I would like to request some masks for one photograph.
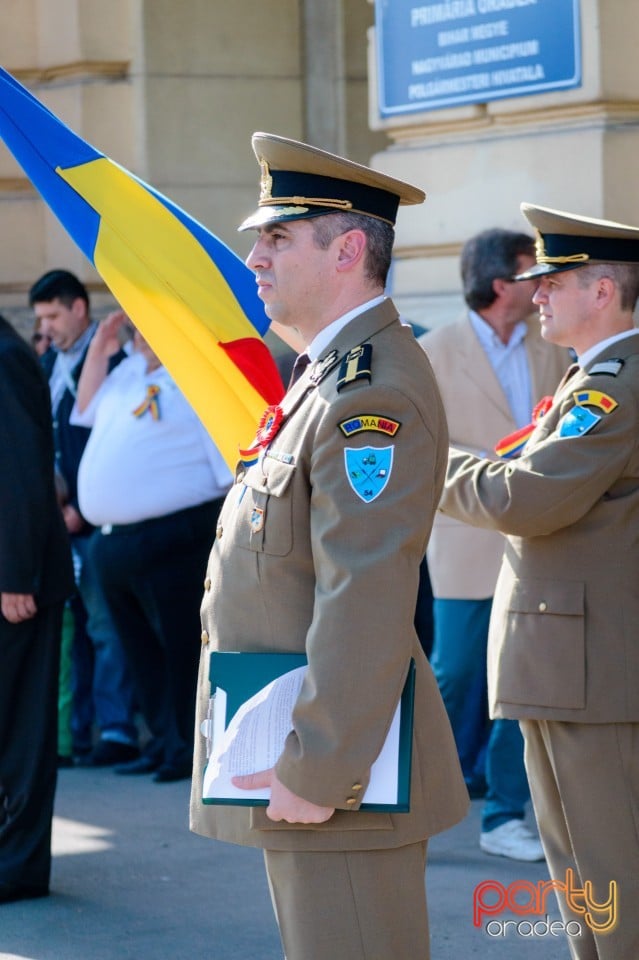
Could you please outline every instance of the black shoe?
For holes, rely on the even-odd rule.
[[[23,899],[39,898],[49,895],[48,887],[34,885],[6,883],[0,882],[0,904],[5,903],[13,902]]]
[[[138,747],[133,745],[111,740],[101,739],[93,750],[84,761],[79,764],[82,766],[94,767],[109,766],[129,762],[138,758],[140,753]]]
[[[173,782],[185,779],[190,779],[192,775],[192,766],[190,763],[177,765],[165,764],[160,765],[152,779],[156,782],[160,783],[165,782]]]
[[[130,761],[126,763],[121,763],[114,766],[114,772],[121,775],[131,775],[151,773],[159,767],[159,761],[150,757],[142,755],[136,759]]]

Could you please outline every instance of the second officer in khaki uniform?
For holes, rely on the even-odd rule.
[[[636,960],[639,953],[639,618],[639,333],[633,325],[633,310],[639,294],[639,229],[526,204],[521,209],[538,232],[537,265],[520,277],[536,277],[539,285],[532,300],[539,306],[542,335],[550,342],[575,349],[577,360],[557,389],[552,405],[538,423],[518,461],[496,463],[452,450],[442,507],[446,514],[508,535],[495,595],[489,637],[488,676],[492,716],[519,719],[524,736],[526,766],[542,841],[568,933],[581,925],[581,936],[569,936],[570,950],[578,960]]]

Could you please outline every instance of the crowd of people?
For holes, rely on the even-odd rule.
[[[31,348],[0,320],[0,400],[3,444],[14,452],[0,480],[0,598],[2,779],[0,783],[0,902],[47,894],[56,765],[112,766],[119,775],[151,774],[157,783],[192,777],[191,828],[204,836],[262,848],[278,927],[288,960],[420,960],[429,956],[425,877],[427,839],[465,817],[469,795],[484,798],[479,846],[487,853],[527,861],[545,859],[558,890],[568,873],[602,894],[615,881],[619,922],[604,931],[588,920],[570,946],[576,960],[629,960],[638,954],[639,781],[637,759],[636,522],[639,487],[637,435],[639,340],[632,315],[639,292],[639,229],[529,205],[521,207],[537,237],[493,227],[469,239],[461,253],[461,278],[467,313],[457,322],[416,339],[384,292],[398,207],[425,199],[417,187],[302,143],[257,133],[252,145],[262,173],[259,207],[240,227],[257,233],[248,262],[270,320],[295,331],[303,343],[289,388],[235,478],[162,363],[120,309],[94,324],[85,286],[68,270],[49,271],[30,288],[35,325]],[[234,778],[237,789],[270,788],[268,806],[202,804],[205,739],[192,733],[206,727],[210,703],[210,654],[215,651],[305,653],[308,664],[283,751],[273,768]],[[408,811],[362,809],[372,766],[387,732],[412,661],[416,669],[410,802]],[[525,806],[532,796],[539,837],[524,824]],[[573,904],[558,897],[565,922],[574,919]],[[433,627],[432,639],[419,633],[424,619]]]

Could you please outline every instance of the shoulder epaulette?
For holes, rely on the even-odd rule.
[[[617,376],[624,365],[624,360],[615,358],[594,364],[592,368],[588,371],[588,375],[594,375],[605,374],[613,376]]]
[[[370,382],[372,378],[371,366],[372,354],[372,345],[369,343],[365,343],[352,348],[343,358],[338,373],[338,377],[336,386],[338,393],[345,386],[364,379]]]

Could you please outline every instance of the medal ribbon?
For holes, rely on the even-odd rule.
[[[160,417],[160,410],[157,398],[160,393],[160,387],[155,384],[150,384],[146,390],[146,395],[141,404],[132,411],[133,415],[138,418],[143,416],[146,411],[150,411],[153,421],[159,421]]]

